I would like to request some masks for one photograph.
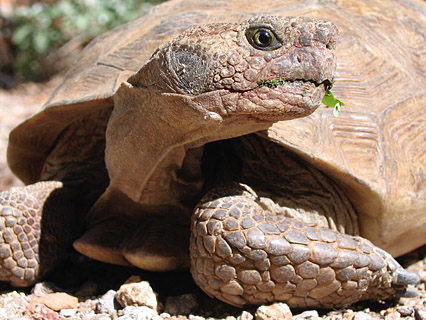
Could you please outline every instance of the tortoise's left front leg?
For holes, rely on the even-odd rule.
[[[29,286],[38,280],[50,270],[62,256],[62,252],[68,247],[76,226],[73,217],[73,212],[70,213],[63,209],[71,205],[67,201],[69,190],[64,189],[61,181],[44,181],[23,187],[14,187],[7,191],[0,192],[0,280],[9,282],[14,286]]]
[[[263,304],[282,300],[292,307],[321,307],[330,308],[341,307],[366,299],[386,299],[396,295],[409,295],[414,292],[407,289],[407,285],[418,283],[418,276],[403,269],[390,255],[367,240],[357,236],[351,236],[326,228],[318,227],[266,211],[262,208],[254,191],[241,183],[212,191],[202,200],[196,209],[192,219],[190,252],[191,258],[191,269],[195,282],[209,295],[233,305],[241,307],[246,304]]]

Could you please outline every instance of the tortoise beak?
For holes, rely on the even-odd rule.
[[[325,47],[308,46],[310,47],[293,47],[289,52],[278,59],[274,63],[262,70],[262,73],[259,78],[263,80],[266,80],[279,78],[288,81],[297,81],[312,82],[317,86],[324,84],[326,90],[330,88],[334,80],[334,75],[336,68],[336,57],[333,51]]]

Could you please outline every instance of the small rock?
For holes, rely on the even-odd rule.
[[[294,316],[293,319],[293,320],[312,319],[320,318],[319,317],[318,311],[314,310],[307,310],[309,311],[305,311],[299,314]]]
[[[385,320],[399,320],[401,319],[401,315],[397,312],[394,312],[390,314],[385,317]]]
[[[81,320],[110,320],[113,319],[109,316],[104,314],[96,315],[98,314],[91,314],[89,315],[83,315]]]
[[[115,297],[116,291],[114,290],[110,290],[104,294],[98,301],[96,305],[96,312],[102,314],[107,314],[111,315],[115,313],[116,312],[115,307]]]
[[[148,282],[144,281],[136,283],[131,283],[123,284],[120,288],[115,295],[115,298],[120,304],[123,308],[129,306],[146,306],[156,311],[158,310],[158,306],[157,295],[153,291]]]
[[[324,319],[330,320],[328,319],[338,320],[342,320],[343,318],[344,317],[340,314],[337,314],[332,317],[327,317]]]
[[[47,294],[56,292],[61,291],[62,291],[59,287],[54,284],[50,282],[40,282],[36,284],[35,285],[31,291],[32,294],[37,297],[41,297]]]
[[[26,311],[25,316],[30,319],[37,320],[59,320],[60,318],[59,314],[49,308],[43,304],[39,303],[30,303]]]
[[[385,320],[400,320],[401,318],[401,316],[399,312],[395,311],[391,311],[385,315]]]
[[[0,308],[0,319],[4,319],[8,316],[7,314],[7,310],[4,308]]]
[[[146,306],[137,306],[139,307],[131,306],[127,306],[127,307],[123,309],[123,316],[118,317],[116,320],[163,320],[158,314],[157,312],[150,308]]]
[[[193,312],[198,306],[198,302],[196,296],[193,294],[185,294],[180,296],[169,297],[166,299],[164,311],[172,315],[188,315]]]
[[[240,316],[237,317],[237,320],[252,320],[254,318],[252,314],[246,311],[243,311]]]
[[[77,309],[63,309],[59,312],[60,316],[65,317],[76,317],[77,313]]]
[[[256,311],[255,316],[256,320],[275,320],[292,319],[292,313],[289,308],[287,304],[283,303],[277,303],[267,306],[260,306]]]
[[[78,299],[75,297],[62,292],[57,292],[59,293],[53,293],[47,294],[41,297],[36,298],[31,301],[31,304],[35,303],[36,304],[43,304],[53,310],[58,311],[64,309],[76,309],[78,306]]]
[[[93,315],[95,314],[96,306],[98,300],[94,300],[89,299],[79,302],[78,309],[79,314],[86,315],[92,314]]]
[[[400,315],[404,317],[408,316],[412,316],[414,311],[412,307],[404,306],[398,306],[396,309],[396,311],[400,313]]]
[[[426,308],[415,306],[414,309],[414,316],[415,320],[426,320]]]
[[[370,320],[372,319],[370,315],[364,312],[360,311],[361,312],[356,312],[353,318],[353,320]]]
[[[124,284],[135,283],[141,282],[142,280],[140,276],[138,275],[133,275],[131,276],[126,280]]]
[[[13,316],[17,315],[21,315],[25,313],[29,304],[29,300],[26,295],[22,292],[12,291],[1,295],[0,300],[0,307],[5,308],[7,315],[4,319],[9,319]]]
[[[341,315],[341,319],[346,320],[353,320],[355,316],[355,312],[353,310],[349,309],[348,310],[344,310],[343,314]]]

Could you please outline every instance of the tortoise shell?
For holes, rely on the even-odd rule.
[[[90,116],[96,110],[113,106],[113,95],[121,83],[140,69],[158,47],[191,26],[209,23],[239,21],[254,15],[308,16],[333,21],[341,31],[337,52],[338,60],[334,92],[346,105],[338,118],[333,117],[331,109],[321,108],[309,117],[274,124],[266,133],[271,140],[293,150],[335,179],[350,198],[359,216],[360,234],[396,256],[426,243],[426,108],[426,54],[425,47],[426,21],[426,2],[419,0],[405,1],[365,0],[325,1],[319,2],[292,0],[250,1],[250,6],[244,1],[173,0],[153,8],[145,15],[92,41],[82,53],[78,64],[69,70],[64,81],[41,111],[13,130],[10,136],[8,156],[9,165],[18,177],[28,184],[38,181],[43,164],[57,138],[66,126],[77,119]]]

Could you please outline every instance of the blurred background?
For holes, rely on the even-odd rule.
[[[10,89],[23,82],[32,81],[45,81],[74,63],[77,55],[90,40],[108,30],[134,19],[162,0],[111,0],[107,1],[103,0],[0,0],[0,88]]]

